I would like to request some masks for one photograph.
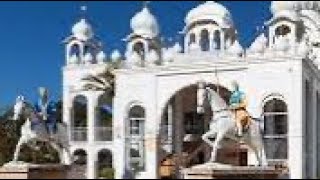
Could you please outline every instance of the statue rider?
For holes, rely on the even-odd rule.
[[[251,118],[250,117],[246,109],[247,105],[245,94],[241,91],[240,91],[238,83],[235,80],[232,84],[232,93],[229,102],[230,108],[232,112],[233,112],[237,130],[237,135],[240,137],[244,136],[243,135],[243,131],[249,127]]]
[[[40,97],[38,102],[36,103],[35,108],[37,114],[40,118],[45,124],[46,129],[48,133],[48,134],[52,135],[56,133],[57,127],[56,111],[57,111],[56,107],[56,103],[53,103],[55,102],[49,100],[49,93],[47,89],[43,87],[40,87],[39,89],[39,93]]]

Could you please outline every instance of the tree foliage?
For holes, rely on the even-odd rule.
[[[0,118],[0,166],[12,160],[15,149],[21,134],[20,130],[25,120],[20,118],[19,120],[15,121],[12,120],[13,112],[13,108],[11,107],[6,110]],[[19,159],[21,161],[38,164],[45,163],[58,163],[59,161],[58,155],[56,151],[52,147],[45,143],[41,143],[37,142],[36,144],[24,145],[22,147]],[[61,122],[62,112],[62,102],[58,100],[57,107],[57,114],[58,122]]]

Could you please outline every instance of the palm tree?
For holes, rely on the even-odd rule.
[[[118,66],[110,65],[111,66],[108,65],[106,69],[101,73],[94,75],[89,75],[82,79],[85,84],[83,85],[83,89],[86,90],[103,91],[112,97],[114,96],[115,80],[114,69],[118,68],[116,67]]]

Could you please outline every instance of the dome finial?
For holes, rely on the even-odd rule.
[[[143,1],[143,8],[148,8],[148,4],[152,2],[150,1]]]
[[[87,19],[87,11],[88,9],[86,5],[81,5],[80,8],[80,19]]]

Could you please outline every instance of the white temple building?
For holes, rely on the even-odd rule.
[[[127,48],[123,56],[116,50],[112,55],[111,60],[121,62],[121,67],[115,71],[115,95],[113,99],[113,112],[112,123],[104,123],[99,107],[104,103],[110,101],[103,91],[87,90],[82,89],[82,78],[88,75],[102,72],[109,64],[107,55],[102,51],[102,43],[96,39],[92,28],[86,19],[82,19],[73,26],[71,35],[65,40],[66,48],[66,62],[63,68],[63,119],[69,126],[71,149],[74,154],[79,153],[86,156],[87,178],[96,178],[100,157],[109,158],[109,165],[114,168],[116,178],[162,178],[166,176],[182,178],[180,170],[207,161],[211,150],[201,139],[201,135],[207,131],[212,112],[207,107],[203,116],[197,113],[197,83],[203,81],[218,89],[221,95],[227,102],[230,95],[231,84],[235,79],[248,97],[248,110],[253,117],[261,118],[266,151],[269,165],[280,165],[287,168],[286,178],[313,178],[320,177],[320,109],[320,4],[316,1],[273,1],[271,5],[272,19],[266,19],[265,28],[249,48],[242,47],[238,39],[238,34],[233,22],[232,13],[225,7],[217,2],[207,1],[189,11],[185,19],[184,42],[178,42],[170,48],[160,42],[160,26],[150,9],[146,6],[131,19],[132,33],[126,37]],[[218,158],[233,164],[257,165],[253,152],[244,145],[233,144],[222,148]],[[235,162],[231,157],[232,152],[239,152],[240,160]],[[79,121],[77,113],[81,113],[86,121]],[[165,175],[169,166],[171,175]],[[81,112],[75,112],[76,107]]]

